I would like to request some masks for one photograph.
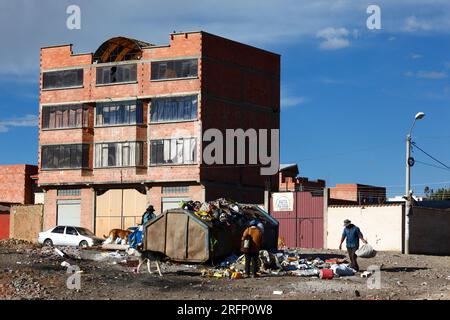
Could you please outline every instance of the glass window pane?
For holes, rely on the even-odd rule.
[[[43,89],[53,89],[78,86],[83,86],[83,69],[73,69],[75,70],[70,70],[47,72],[43,72]]]
[[[116,164],[116,145],[111,143],[112,144],[108,144],[108,166],[115,166]]]

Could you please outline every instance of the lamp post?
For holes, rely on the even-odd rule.
[[[410,151],[411,151],[412,131],[414,127],[417,120],[423,119],[425,115],[422,111],[416,114],[416,115],[412,126],[406,139],[406,178],[405,191],[406,195],[405,214],[405,226],[404,253],[409,255],[409,219],[411,208],[411,199],[412,195],[410,181],[410,169],[414,164],[414,160],[411,156]]]

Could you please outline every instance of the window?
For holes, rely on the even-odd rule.
[[[80,196],[81,194],[81,189],[58,189],[57,191],[57,195],[60,196]]]
[[[162,193],[165,194],[186,193],[190,192],[189,191],[189,187],[187,186],[165,186],[167,187],[162,187]]]
[[[131,82],[135,82],[137,79],[137,64],[128,64],[126,65],[119,65],[100,67],[96,67],[96,81],[97,85],[117,83]]]
[[[186,96],[188,97],[166,98],[161,98],[153,99],[151,105],[151,109],[150,122],[178,121],[185,120],[191,120],[197,118],[197,96]]]
[[[196,138],[177,138],[175,139],[153,140],[150,143],[150,165],[169,164],[191,164],[196,163]]]
[[[73,128],[88,127],[89,107],[85,105],[61,105],[59,106],[46,106],[42,108],[42,128],[46,129],[65,128]]]
[[[101,103],[97,104],[96,109],[96,126],[108,125],[112,125],[143,124],[143,107],[141,101],[137,100],[138,101],[127,101],[107,103]]]
[[[157,80],[172,79],[181,78],[198,77],[198,59],[187,59],[185,60],[161,61],[151,63],[151,80]]]
[[[66,232],[65,233],[69,235],[73,235],[78,236],[78,233],[75,228],[71,227],[67,227],[66,230]]]
[[[83,69],[74,69],[70,70],[59,71],[47,72],[43,72],[43,89],[54,89],[63,88],[78,87],[83,85]]]
[[[89,144],[71,144],[69,145],[60,145],[42,146],[41,152],[42,160],[42,169],[70,169],[89,168]]]
[[[65,226],[57,226],[59,227],[55,227],[52,231],[52,233],[54,233],[63,234],[64,232]]]
[[[95,168],[112,167],[143,166],[143,142],[118,142],[116,143],[99,143],[95,145]]]

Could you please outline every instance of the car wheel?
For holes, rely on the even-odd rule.
[[[51,239],[47,239],[43,242],[44,246],[48,246],[52,247],[53,245],[53,243]]]
[[[82,248],[88,247],[89,245],[87,241],[84,240],[80,242],[79,247]]]

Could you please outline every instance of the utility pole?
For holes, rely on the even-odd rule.
[[[405,229],[404,233],[405,237],[404,242],[404,253],[409,255],[409,217],[411,209],[411,198],[410,175],[410,161],[411,139],[411,135],[408,133],[406,141],[406,175],[405,192],[406,196],[405,209]]]
[[[405,209],[405,226],[404,237],[405,235],[404,244],[404,253],[409,255],[410,223],[411,204],[412,196],[410,178],[410,169],[414,164],[414,160],[411,156],[411,151],[412,131],[414,127],[417,120],[423,119],[425,115],[422,111],[416,114],[416,115],[412,126],[407,136],[406,143],[406,175],[405,192],[406,196]]]

